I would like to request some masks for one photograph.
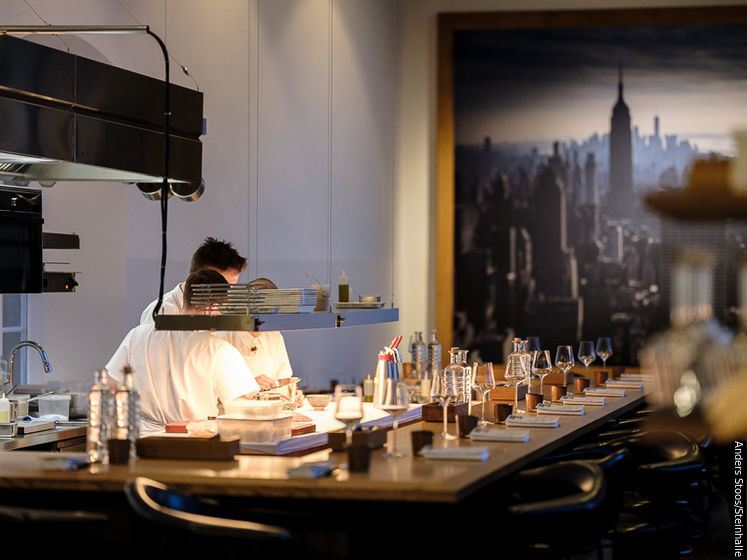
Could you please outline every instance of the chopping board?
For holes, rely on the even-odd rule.
[[[138,457],[150,459],[175,459],[198,460],[234,460],[234,456],[240,453],[239,437],[222,439],[217,436],[211,438],[152,436],[140,438],[136,441],[136,448]]]
[[[299,423],[301,422],[293,422],[291,429],[291,437],[312,433],[316,431],[316,427],[315,423],[311,422]]]

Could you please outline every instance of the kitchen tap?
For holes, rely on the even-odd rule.
[[[28,340],[24,340],[15,345],[11,351],[9,357],[9,378],[10,392],[14,391],[14,365],[15,355],[18,349],[25,346],[31,347],[37,350],[39,353],[46,373],[51,373],[52,368],[45,350],[41,345],[33,341]]]

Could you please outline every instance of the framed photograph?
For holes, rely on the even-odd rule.
[[[667,325],[670,301],[669,271],[677,248],[692,241],[715,254],[714,316],[728,323],[736,305],[736,255],[744,249],[747,231],[741,222],[728,221],[676,223],[647,210],[641,202],[643,195],[659,189],[685,186],[694,161],[703,158],[730,158],[736,155],[735,131],[747,129],[747,6],[696,8],[439,14],[438,60],[437,235],[437,326],[444,345],[470,349],[475,359],[503,363],[514,337],[539,336],[543,349],[611,336],[614,352],[607,364],[636,364],[639,349],[652,334]]]

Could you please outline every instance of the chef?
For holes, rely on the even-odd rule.
[[[249,398],[257,393],[260,388],[240,352],[229,343],[206,331],[156,331],[152,322],[135,327],[128,333],[105,367],[115,382],[120,383],[123,366],[129,365],[133,368],[136,388],[141,397],[142,433],[151,433],[165,430],[166,424],[186,420],[205,419],[219,415],[219,405],[241,398]],[[201,313],[189,304],[194,283],[227,283],[225,278],[216,270],[200,270],[189,275],[184,285],[183,300],[185,304],[183,311],[194,314]]]
[[[231,243],[211,237],[207,237],[194,253],[191,260],[189,273],[193,273],[199,270],[208,269],[219,272],[229,284],[237,283],[241,272],[246,268],[247,264],[246,258],[241,256]],[[181,314],[184,309],[184,283],[179,283],[175,288],[164,294],[161,307],[159,313],[166,314]],[[140,324],[151,323],[155,322],[152,315],[158,300],[153,300],[141,314]]]

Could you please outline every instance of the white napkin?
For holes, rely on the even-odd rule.
[[[605,386],[615,388],[625,388],[642,389],[644,383],[633,380],[627,379],[629,380],[608,380],[605,382]]]
[[[605,406],[605,399],[601,397],[569,396],[565,395],[560,398],[560,401],[566,404],[583,404],[591,406]]]
[[[536,407],[537,414],[550,414],[573,415],[584,415],[584,405],[564,405],[566,404],[557,405],[546,403],[539,403]]]
[[[479,441],[495,441],[518,442],[529,442],[530,432],[526,430],[515,430],[496,428],[474,428],[469,436],[472,440]]]
[[[585,394],[595,396],[599,396],[603,395],[606,396],[625,397],[625,389],[603,388],[586,388],[584,391]]]
[[[521,416],[513,414],[506,418],[506,426],[527,427],[541,427],[554,428],[559,426],[559,418],[556,416],[546,416],[542,417],[536,416]]]
[[[420,452],[426,459],[443,460],[461,460],[484,461],[489,458],[488,447],[434,447],[430,445],[424,447]]]

